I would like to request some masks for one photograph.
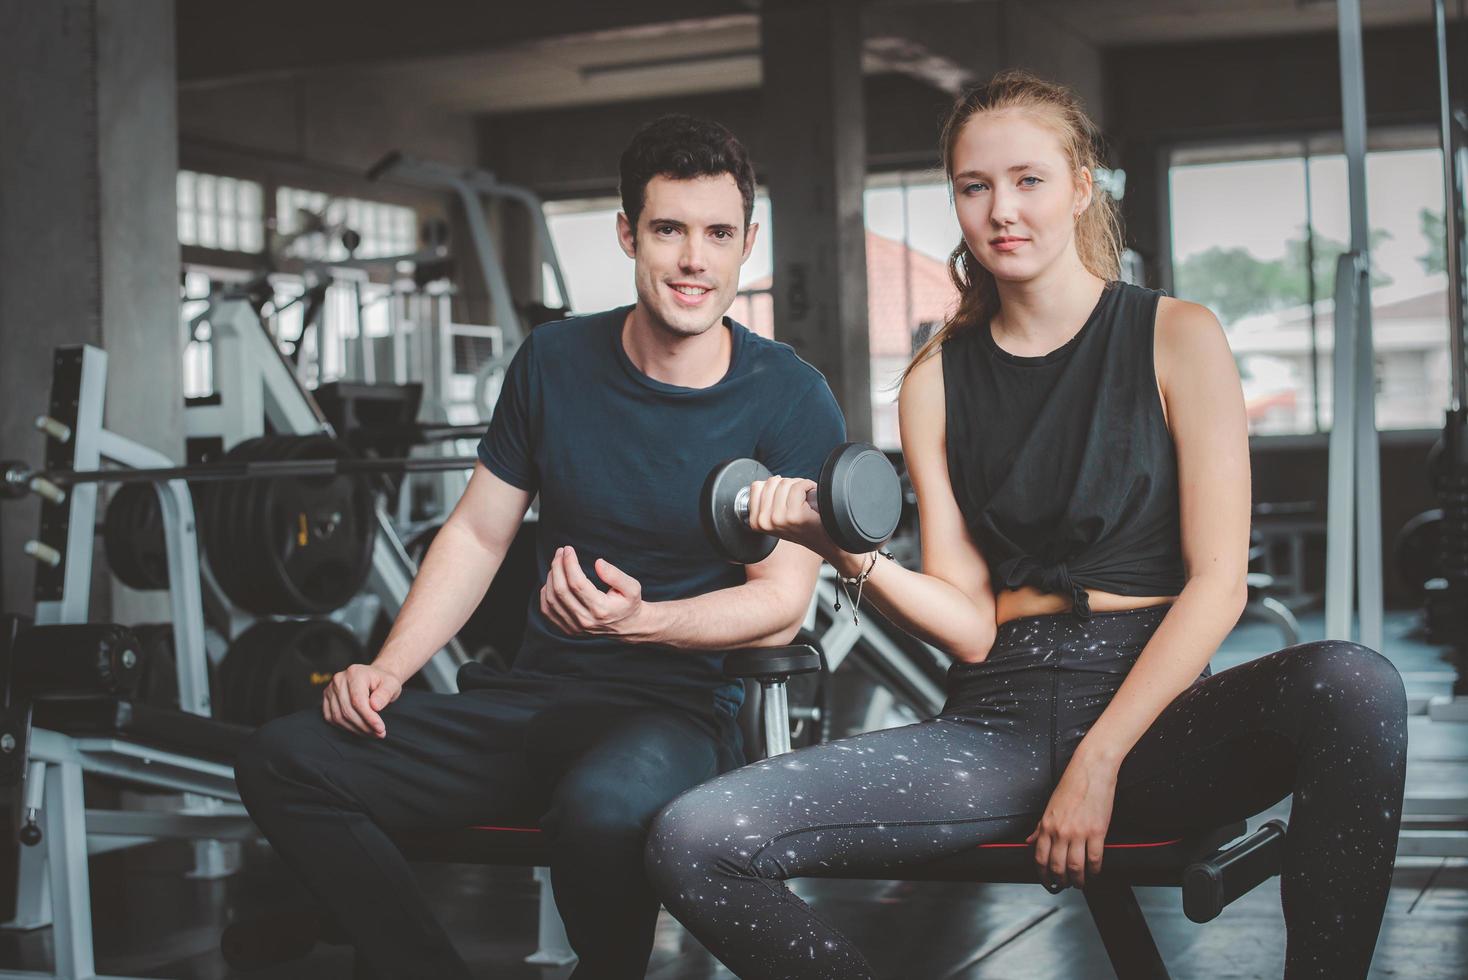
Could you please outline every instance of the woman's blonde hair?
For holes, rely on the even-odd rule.
[[[1011,109],[1021,110],[1057,133],[1075,180],[1085,167],[1094,175],[1104,158],[1100,130],[1086,114],[1078,97],[1068,88],[1021,70],[1008,70],[958,96],[941,130],[940,145],[945,172],[951,184],[954,173],[953,151],[959,135],[970,120],[983,113]],[[931,356],[956,332],[987,322],[998,310],[999,300],[994,276],[978,262],[962,239],[949,257],[949,275],[959,293],[958,306],[922,346],[903,373],[903,381],[913,368]],[[1115,201],[1097,188],[1088,207],[1076,218],[1075,240],[1078,256],[1088,271],[1107,282],[1119,278],[1122,247],[1121,223]]]

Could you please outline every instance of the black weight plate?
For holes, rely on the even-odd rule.
[[[136,699],[150,706],[179,711],[180,701],[173,627],[170,623],[138,624],[132,628],[142,647],[142,654]]]
[[[254,724],[263,724],[275,716],[271,710],[271,679],[277,663],[287,656],[287,647],[301,631],[312,624],[308,622],[292,621],[277,621],[266,624],[259,635],[251,658],[249,671],[246,677],[246,692],[245,709]]]
[[[226,721],[240,721],[235,703],[237,687],[237,676],[244,658],[240,653],[237,638],[231,645],[220,662],[216,671],[217,687],[213,699],[214,715]]]
[[[211,699],[212,715],[222,720],[232,720],[229,700],[232,690],[231,683],[235,665],[230,658],[230,650],[226,653],[212,672]]]
[[[365,651],[350,630],[332,621],[318,620],[283,623],[276,656],[262,663],[256,678],[261,696],[260,706],[266,720],[319,705],[325,687],[333,675],[353,664],[367,662]]]
[[[1442,544],[1443,510],[1435,509],[1418,514],[1406,522],[1396,536],[1393,549],[1396,568],[1403,584],[1414,598],[1420,599],[1424,595],[1426,584],[1431,579],[1443,577],[1441,548]]]
[[[251,627],[232,641],[217,670],[218,690],[215,700],[215,714],[223,720],[247,724],[241,703],[245,668],[250,655],[247,649],[252,639],[252,631],[256,627]]]
[[[269,621],[256,623],[239,635],[231,644],[219,668],[219,677],[222,702],[219,707],[220,716],[227,720],[250,725],[259,725],[263,720],[260,705],[258,678],[263,660],[268,660],[275,651],[279,633],[279,624]]]
[[[167,554],[161,510],[153,484],[122,484],[109,501],[104,520],[103,539],[108,565],[119,580],[132,588],[142,590],[158,590],[168,588]]]
[[[324,613],[340,607],[360,590],[370,572],[372,549],[376,534],[375,503],[369,482],[358,476],[338,475],[268,480],[264,500],[255,511],[266,523],[261,527],[260,542],[267,544],[266,564],[272,587],[282,598],[281,613]],[[329,437],[307,437],[284,442],[272,456],[279,459],[346,458],[350,451]]]
[[[833,542],[843,550],[853,553],[867,552],[893,535],[901,516],[902,498],[900,478],[885,455],[874,446],[864,443],[846,443],[833,450],[823,465],[818,484],[817,499],[823,525]]]
[[[716,466],[707,477],[700,496],[700,518],[707,536],[717,553],[727,561],[740,564],[754,564],[769,556],[779,542],[777,538],[750,530],[747,521],[736,514],[734,504],[739,491],[756,481],[770,478],[771,472],[756,460],[744,458],[727,461]]]
[[[236,605],[253,612],[263,612],[251,593],[251,564],[242,548],[248,544],[248,534],[241,534],[238,511],[241,498],[249,490],[249,481],[223,481],[206,485],[204,513],[199,521],[211,570],[222,591]],[[267,437],[257,437],[245,440],[230,449],[223,458],[229,462],[251,459]]]
[[[108,565],[115,577],[124,583],[135,588],[134,581],[141,576],[135,558],[135,546],[132,540],[134,519],[132,513],[134,494],[122,492],[129,489],[128,484],[118,487],[107,505],[102,534],[105,555]]]
[[[277,664],[287,656],[287,647],[306,624],[297,622],[283,621],[268,623],[268,628],[260,635],[256,649],[250,661],[251,667],[247,677],[247,695],[246,709],[254,724],[263,724],[277,715],[272,712],[272,678]]]
[[[241,722],[258,726],[268,720],[265,709],[267,683],[266,679],[274,662],[281,654],[280,646],[286,629],[291,624],[270,621],[258,623],[241,635],[240,661],[233,681],[233,709]]]
[[[237,482],[231,501],[229,516],[233,549],[239,555],[242,573],[241,596],[246,608],[258,614],[277,613],[286,614],[298,611],[274,574],[274,546],[268,516],[277,480],[252,480]],[[295,437],[270,434],[255,442],[244,455],[246,461],[269,461],[281,459]]]
[[[196,490],[196,525],[203,550],[214,579],[222,591],[233,601],[233,591],[230,587],[229,578],[233,570],[234,557],[227,554],[222,538],[222,527],[218,516],[224,496],[232,484],[225,482],[198,484]],[[229,459],[233,449],[223,455],[222,459]]]

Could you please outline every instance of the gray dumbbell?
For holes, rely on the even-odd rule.
[[[820,515],[824,528],[837,546],[852,553],[867,552],[891,536],[901,516],[902,497],[899,477],[887,457],[874,446],[864,443],[846,443],[833,450],[822,467],[816,489],[806,499]],[[748,525],[750,484],[771,477],[770,470],[754,459],[742,458],[724,462],[712,470],[702,489],[700,512],[708,537],[721,556],[734,563],[754,564],[769,556],[778,542],[774,536],[753,532]]]

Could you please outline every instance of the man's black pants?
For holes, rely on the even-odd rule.
[[[274,848],[339,922],[358,950],[359,963],[377,977],[469,977],[468,968],[435,918],[390,833],[402,830],[456,829],[474,825],[540,826],[550,847],[553,891],[579,962],[577,980],[618,980],[645,976],[659,905],[642,872],[645,835],[654,816],[679,793],[740,763],[735,726],[661,704],[566,703],[547,690],[488,689],[448,695],[409,690],[383,712],[386,738],[357,735],[325,723],[318,708],[273,721],[251,736],[237,761],[236,778],[243,802]]]

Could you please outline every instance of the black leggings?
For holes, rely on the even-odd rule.
[[[1166,608],[1097,615],[1085,623],[1067,614],[1004,623],[988,660],[951,668],[948,703],[937,719],[820,745],[729,773],[679,796],[655,822],[646,857],[649,875],[664,904],[708,949],[741,978],[871,978],[871,968],[854,945],[813,913],[782,881],[809,873],[901,878],[904,867],[990,842],[1023,840],[1035,827],[1073,751],[1112,697],[1164,615]],[[1200,679],[1166,708],[1127,756],[1119,772],[1112,826],[1130,831],[1203,829],[1242,820],[1294,793],[1281,886],[1288,937],[1286,977],[1366,977],[1393,872],[1405,772],[1406,708],[1402,681],[1389,660],[1355,643],[1324,641],[1296,646]]]

